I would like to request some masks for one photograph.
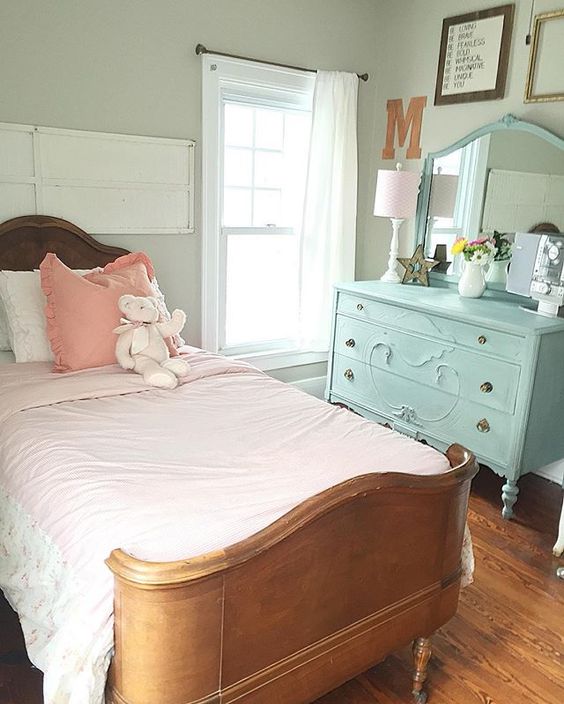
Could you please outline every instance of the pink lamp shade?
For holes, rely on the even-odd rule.
[[[458,176],[454,175],[437,173],[433,175],[432,179],[430,200],[429,213],[430,217],[453,218],[455,208],[458,188]]]
[[[416,214],[416,209],[420,178],[420,173],[401,170],[401,164],[397,164],[396,170],[378,170],[374,209],[374,216],[402,219],[412,217]]]

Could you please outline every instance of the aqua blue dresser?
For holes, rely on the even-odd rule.
[[[326,395],[329,402],[341,402],[369,418],[392,425],[396,430],[425,441],[442,450],[455,441],[475,452],[479,461],[506,478],[502,493],[504,518],[511,517],[518,492],[517,481],[520,475],[564,457],[564,320],[546,318],[521,309],[515,301],[484,297],[480,299],[461,299],[456,289],[387,284],[377,281],[345,284],[336,286],[331,347]]]

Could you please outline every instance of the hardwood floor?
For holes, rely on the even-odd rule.
[[[434,654],[429,669],[429,704],[564,704],[564,581],[554,577],[559,561],[551,556],[560,510],[561,492],[558,486],[533,475],[523,477],[515,518],[507,523],[500,516],[500,490],[502,481],[487,469],[482,469],[474,482],[470,505],[469,520],[474,542],[476,565],[475,583],[463,592],[458,613],[433,639]],[[320,700],[315,704],[403,704],[410,702],[411,656],[408,647]],[[42,704],[40,672],[31,668],[23,650],[23,642],[17,620],[4,600],[0,598],[0,704]]]

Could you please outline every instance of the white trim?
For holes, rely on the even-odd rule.
[[[248,226],[246,227],[223,227],[222,230],[223,235],[278,235],[287,236],[287,235],[294,236],[294,229],[291,227],[278,227],[274,226],[260,227]]]
[[[202,283],[202,346],[212,351],[217,351],[223,346],[220,333],[223,303],[225,299],[225,282],[221,273],[225,268],[225,249],[221,241],[222,225],[221,220],[222,120],[223,101],[228,100],[239,102],[245,99],[249,100],[249,92],[256,93],[256,103],[278,107],[304,108],[305,102],[311,103],[315,78],[313,74],[205,54],[202,58],[202,259],[201,267]],[[266,357],[279,358],[280,352],[265,354],[255,354],[242,357],[251,360],[264,369],[273,369],[294,364],[271,364]],[[267,234],[287,234],[284,228],[274,228]],[[224,234],[236,228],[225,228]],[[282,352],[283,357],[288,357],[288,352]]]
[[[291,382],[292,385],[309,394],[323,401],[326,378],[323,376],[316,377],[308,378]]]
[[[328,352],[294,351],[280,351],[276,352],[270,352],[234,355],[224,355],[230,358],[245,361],[251,364],[261,370],[266,371],[304,365],[327,362],[328,356]]]
[[[533,473],[558,484],[564,486],[564,461],[561,460],[537,469]]]
[[[144,142],[164,145],[194,147],[196,143],[191,139],[171,138],[126,134],[79,130],[64,128],[59,128],[39,126],[31,128],[36,130],[40,133],[73,136],[83,138],[102,138],[112,140],[138,142],[141,137]],[[11,123],[2,123],[0,126],[8,125]]]
[[[469,179],[469,183],[466,185],[467,193],[474,194],[469,200],[469,207],[466,208],[464,221],[462,227],[464,232],[480,233],[485,191],[487,171],[487,165],[490,141],[490,135],[486,135],[472,143],[472,172]]]
[[[219,231],[220,227],[219,210],[220,203],[218,169],[220,161],[219,147],[220,143],[220,117],[219,78],[216,62],[206,55],[202,60],[202,250],[201,279],[202,313],[201,317],[202,333],[202,347],[214,351],[219,351],[218,323],[220,294],[219,273]]]

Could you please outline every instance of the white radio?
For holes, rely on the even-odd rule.
[[[553,317],[557,316],[560,308],[564,303],[564,235],[554,234],[516,233],[511,264],[509,268],[507,284],[507,291],[530,297],[538,301],[538,313]]]

